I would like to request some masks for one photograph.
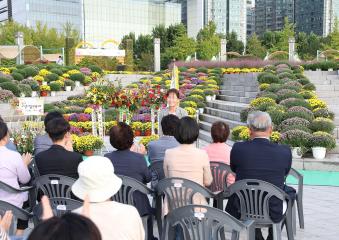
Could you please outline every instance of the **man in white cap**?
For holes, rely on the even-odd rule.
[[[111,162],[108,158],[99,156],[93,156],[80,163],[78,167],[79,179],[72,185],[72,193],[80,199],[84,200],[87,195],[90,202],[90,218],[98,227],[101,233],[103,240],[111,240],[115,239],[124,240],[144,240],[145,236],[143,225],[138,212],[135,207],[128,205],[119,203],[111,200],[111,197],[118,192],[122,184],[122,180],[114,174],[114,168]],[[74,211],[77,213],[81,213],[82,209],[80,208]]]

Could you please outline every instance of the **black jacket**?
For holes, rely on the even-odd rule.
[[[261,138],[257,138],[250,141],[235,143],[231,151],[230,164],[231,168],[236,174],[236,181],[247,179],[254,179],[266,181],[284,190],[284,186],[285,178],[290,170],[292,162],[292,157],[290,148],[288,146],[276,144],[271,142],[267,139]],[[278,222],[282,216],[282,202],[276,198],[272,198],[270,201],[270,215],[273,221]],[[237,197],[232,196],[225,210],[235,217],[239,218],[240,216],[238,207],[240,206]]]
[[[78,166],[82,160],[82,155],[78,153],[74,152],[67,151],[66,149],[59,145],[52,145],[49,149],[38,154],[35,157],[36,164],[39,171],[40,175],[52,174],[56,174],[70,177],[76,179],[79,177],[78,172]]]

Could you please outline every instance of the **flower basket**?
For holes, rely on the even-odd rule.
[[[48,91],[41,91],[40,94],[41,97],[47,97],[48,95]]]

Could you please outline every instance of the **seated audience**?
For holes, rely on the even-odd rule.
[[[53,144],[52,140],[51,139],[47,133],[45,135],[37,136],[34,141],[34,155],[40,154],[39,153],[49,149]],[[52,112],[50,112],[45,116],[44,123],[46,129],[46,127],[48,122],[56,118],[63,118],[63,115],[60,113],[56,111]]]
[[[25,154],[22,156],[17,152],[8,149],[6,146],[8,144],[9,136],[9,131],[7,126],[5,122],[0,121],[0,181],[1,181],[15,188],[20,188],[20,184],[25,184],[29,182],[31,177],[29,173],[28,166],[31,162],[32,158],[30,154]],[[27,206],[28,194],[27,192],[19,193],[9,193],[3,190],[0,190],[0,200],[8,202],[20,208],[23,208]],[[17,225],[17,235],[22,235],[24,230],[28,227],[28,221],[18,220]]]
[[[169,178],[174,177],[185,178],[195,182],[203,186],[209,186],[213,180],[210,168],[209,159],[206,151],[196,148],[195,143],[198,138],[199,134],[199,127],[196,121],[190,117],[183,117],[179,122],[175,132],[175,138],[180,144],[178,147],[166,150],[164,161],[164,170],[165,176]],[[193,200],[195,204],[207,204],[206,199],[201,196],[196,196]]]
[[[16,145],[9,139],[7,145],[6,143],[6,147],[10,150],[15,151],[17,151]],[[0,121],[4,122],[4,121],[0,115]]]
[[[114,172],[114,168],[110,160],[104,157],[98,156],[93,156],[80,163],[78,170],[79,172],[79,178],[72,187],[72,193],[80,199],[84,200],[88,197],[90,203],[89,218],[95,223],[99,229],[103,240],[123,239],[126,240],[143,240],[145,235],[141,219],[135,207],[119,203],[111,200],[111,197],[117,193],[121,187],[122,181]],[[81,207],[73,212],[80,213],[84,210]]]
[[[131,151],[130,149],[133,144],[134,135],[131,127],[123,122],[119,122],[117,126],[112,127],[110,131],[110,142],[113,147],[118,150],[105,154],[106,158],[110,159],[115,169],[115,173],[119,175],[127,176],[133,178],[142,183],[146,184],[151,181],[151,175],[148,169],[146,161],[144,155]],[[141,217],[142,216],[149,215],[154,213],[147,196],[138,192],[134,194],[135,206],[138,210]],[[153,228],[149,222],[148,234],[152,240],[153,234]]]
[[[82,160],[81,154],[74,152],[68,151],[66,146],[72,145],[72,138],[70,132],[70,124],[63,118],[56,118],[51,120],[47,123],[46,130],[49,136],[52,140],[53,144],[49,149],[40,153],[36,155],[35,159],[38,170],[40,175],[53,174],[57,174],[67,176],[76,179],[78,178],[78,174],[77,169],[79,164]]]
[[[272,131],[272,121],[268,113],[258,111],[250,114],[248,117],[247,123],[250,130],[250,140],[248,141],[235,143],[231,151],[230,162],[231,169],[236,173],[236,181],[247,179],[256,179],[268,182],[286,191],[286,186],[284,185],[285,179],[290,170],[292,161],[291,149],[287,146],[277,144],[270,142],[270,138]],[[283,202],[275,198],[271,198],[269,209],[271,218],[274,222],[278,222],[282,219],[283,209]],[[228,202],[226,210],[228,212],[236,218],[240,218],[239,200],[236,196],[232,196]],[[264,239],[260,230],[261,229],[256,229],[256,239]],[[290,193],[293,200],[294,198],[293,189],[289,189],[289,195]],[[272,239],[272,228],[270,228],[268,239]]]
[[[228,145],[227,146],[226,142],[229,136],[230,132],[229,126],[226,123],[219,121],[212,124],[211,133],[213,143],[204,148],[203,148],[207,153],[211,162],[219,162],[224,163],[228,165],[230,164],[230,153],[232,148]],[[235,179],[234,175],[232,174],[228,174],[227,179],[227,185],[234,183]]]

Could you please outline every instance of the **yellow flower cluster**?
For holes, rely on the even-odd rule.
[[[70,78],[70,75],[66,73],[65,72],[62,76],[62,77],[67,79]]]
[[[75,74],[80,73],[80,71],[75,69],[74,69],[67,71],[67,74],[71,75]]]
[[[100,74],[96,72],[92,72],[91,75],[92,78],[99,78],[102,76]]]
[[[279,142],[281,138],[281,134],[277,131],[273,131],[271,135],[270,140],[273,142]]]
[[[92,124],[94,124],[90,121],[84,122],[77,122],[69,121],[70,125],[75,127],[80,128],[86,131],[91,131],[92,129]],[[110,121],[108,122],[104,122],[104,126],[106,129],[110,129],[112,127],[117,125],[117,122],[115,121]],[[95,124],[98,126],[98,123]]]
[[[4,74],[10,74],[11,72],[9,68],[4,67],[0,67],[0,72]]]
[[[325,101],[318,99],[309,99],[306,101],[308,101],[312,108],[312,109],[321,108],[327,108],[327,105]]]
[[[52,73],[46,69],[42,69],[40,70],[38,75],[45,77],[47,75]]]
[[[154,135],[150,136],[142,137],[142,138],[139,143],[144,145],[146,147],[148,146],[149,142],[159,139],[159,136],[157,135]]]
[[[51,90],[50,86],[46,85],[41,85],[40,87],[40,91],[51,91]]]
[[[157,82],[161,82],[162,78],[163,77],[156,76],[152,78],[154,79],[153,80]]]
[[[251,101],[250,106],[253,107],[257,107],[263,104],[265,104],[272,105],[272,106],[276,104],[274,100],[270,98],[264,97],[261,97],[257,98]]]
[[[93,136],[94,135],[86,135],[82,136],[72,135],[73,145],[74,151],[76,151],[82,153],[86,151],[99,149],[103,146],[103,142],[101,138]]]
[[[240,73],[245,73],[258,72],[262,72],[263,70],[263,68],[223,68],[223,73],[229,74]]]
[[[62,87],[64,87],[65,84],[64,81],[60,80],[54,81],[57,83]]]
[[[187,110],[188,115],[193,116],[195,116],[196,113],[196,109],[192,107],[185,107],[186,112]]]
[[[262,83],[262,85],[261,83],[259,87],[260,91],[263,91],[267,89],[270,85],[271,84],[266,83]]]
[[[140,71],[140,72],[124,71],[106,71],[105,69],[104,74],[132,74],[147,75],[153,75],[154,73],[155,72]]]
[[[44,77],[39,75],[37,75],[33,77],[33,79],[39,82],[40,82],[44,81]]]
[[[91,114],[93,111],[93,109],[89,107],[87,107],[86,109],[85,107],[84,113],[89,114]]]
[[[241,131],[239,135],[240,139],[244,140],[248,140],[250,137],[250,132],[249,128],[245,127],[247,128],[245,128]]]

